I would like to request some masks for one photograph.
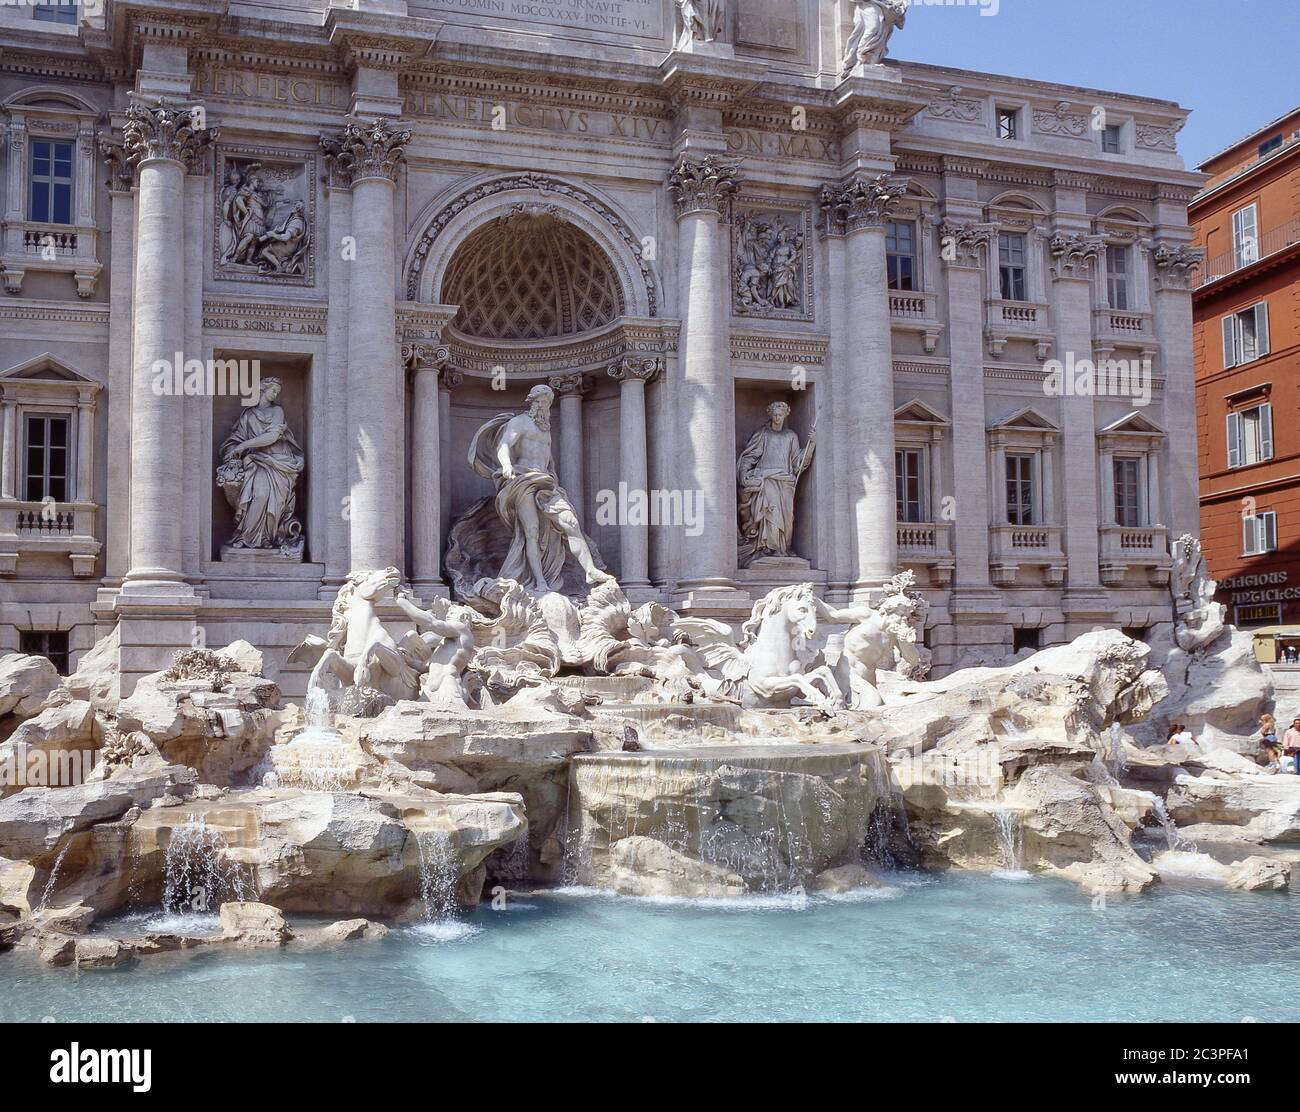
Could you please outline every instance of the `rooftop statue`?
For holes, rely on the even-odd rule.
[[[682,30],[676,49],[683,50],[688,49],[693,41],[712,42],[721,40],[725,34],[726,0],[677,0],[682,24]]]
[[[889,42],[895,30],[904,26],[910,0],[850,0],[854,6],[853,29],[845,48],[840,77],[847,77],[859,64],[876,65],[887,56]]]

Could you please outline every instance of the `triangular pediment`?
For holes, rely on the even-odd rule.
[[[0,380],[13,381],[35,381],[64,382],[90,385],[98,388],[101,384],[83,374],[67,363],[47,352],[0,372]]]
[[[894,418],[896,422],[938,425],[947,426],[950,422],[944,417],[919,400],[915,399],[895,409]]]
[[[1100,430],[1102,434],[1112,434],[1165,435],[1164,429],[1139,411],[1134,411],[1118,421],[1106,426]]]
[[[1017,411],[1005,418],[989,426],[991,430],[1013,430],[1039,432],[1060,432],[1059,427],[1053,422],[1032,407],[1026,407]]]

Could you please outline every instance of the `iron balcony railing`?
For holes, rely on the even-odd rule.
[[[1248,240],[1238,248],[1215,257],[1206,262],[1198,282],[1198,288],[1211,284],[1281,252],[1300,242],[1300,217],[1288,223],[1263,234],[1255,240]]]

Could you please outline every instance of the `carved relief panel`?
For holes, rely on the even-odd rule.
[[[213,275],[218,279],[314,286],[317,170],[315,154],[286,150],[229,146],[218,149],[216,170]]]
[[[734,201],[732,224],[732,264],[733,308],[736,316],[774,319],[810,321],[814,319],[811,209],[804,205],[743,196]]]

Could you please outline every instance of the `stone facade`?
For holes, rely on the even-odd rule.
[[[451,526],[493,488],[466,463],[474,431],[545,382],[555,391],[554,460],[584,529],[634,600],[660,599],[689,614],[733,619],[773,585],[805,580],[834,604],[868,596],[902,567],[915,568],[930,605],[926,640],[938,669],[1068,640],[1099,625],[1148,630],[1170,625],[1168,538],[1198,531],[1187,204],[1202,178],[1183,169],[1175,138],[1187,113],[1172,103],[896,61],[907,33],[874,21],[871,3],[622,1],[603,14],[562,2],[519,16],[451,0],[109,0],[78,26],[34,20],[28,8],[0,8],[0,100],[6,197],[0,337],[0,650],[65,634],[73,661],[119,622],[124,687],[189,645],[252,641],[289,694],[302,691],[306,672],[284,661],[352,571],[397,566],[421,596],[447,593],[442,558]],[[229,387],[251,366],[280,386],[256,426],[300,447],[306,466],[292,483],[303,545],[251,550],[229,544],[258,477],[221,449],[243,410]],[[795,496],[792,554],[739,565],[736,460],[774,401],[790,405],[789,428],[818,445]],[[1089,390],[1072,372],[1090,358],[1134,367],[1133,381]],[[67,213],[31,209],[65,187]]]

